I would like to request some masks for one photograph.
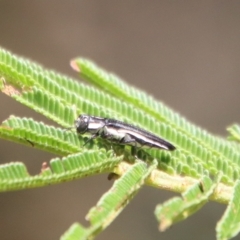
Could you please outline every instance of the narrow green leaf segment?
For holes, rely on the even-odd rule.
[[[86,218],[90,221],[92,226],[97,226],[98,230],[106,228],[116,217],[129,202],[138,191],[143,184],[144,184],[145,180],[149,175],[154,168],[156,168],[156,163],[152,163],[154,164],[148,168],[144,162],[139,161],[132,166],[128,171],[117,180],[114,183],[112,187],[108,192],[103,195],[95,207],[90,210]]]
[[[89,229],[85,228],[81,225],[79,223],[75,223],[61,236],[60,240],[84,240],[88,239],[88,238],[91,233]]]
[[[157,218],[160,223],[159,228],[162,232],[168,228],[172,225],[180,221],[185,219],[194,213],[198,210],[208,201],[210,197],[214,192],[217,186],[220,181],[221,177],[218,177],[215,182],[212,182],[210,178],[205,175],[200,181],[192,186],[186,191],[182,195],[182,197],[175,197],[156,207],[155,214]]]
[[[31,91],[24,92],[23,94],[19,95],[14,95],[13,98],[14,98],[21,103],[29,107],[51,119],[57,123],[65,127],[67,127],[72,126],[76,117],[76,109],[71,105],[70,104],[67,108],[65,103],[58,98],[57,99],[54,95],[50,94],[43,90],[35,87],[34,88],[33,86]]]
[[[86,232],[88,231],[89,236],[85,239],[90,239],[97,235],[101,231],[105,229],[118,215],[134,196],[140,188],[144,183],[146,179],[157,165],[157,161],[155,161],[148,167],[143,161],[138,161],[123,175],[119,179],[115,181],[111,189],[103,195],[95,207],[90,210],[86,217],[91,223],[90,227],[83,232],[81,226],[74,224],[65,234],[64,240],[70,240],[72,236],[77,236],[81,240],[84,235],[86,238]]]
[[[217,234],[217,239],[220,240],[225,240],[230,239],[236,236],[240,231],[240,203],[239,205],[240,199],[240,181],[238,180],[235,185],[234,188],[232,198],[226,209],[224,214],[220,221],[218,223],[216,228]]]
[[[227,129],[230,134],[231,134],[229,137],[230,140],[234,140],[235,141],[240,142],[240,126],[236,124],[233,125]]]
[[[47,125],[41,122],[37,122],[32,119],[26,118],[22,118],[11,116],[10,118],[3,122],[0,128],[0,137],[9,140],[24,144],[31,147],[35,147],[44,150],[60,155],[65,155],[75,153],[81,151],[81,147],[83,146],[83,139],[75,133],[51,126],[47,126]]]
[[[57,158],[51,160],[49,166],[47,164],[42,167],[41,171],[38,175],[32,176],[28,173],[26,168],[23,163],[17,162],[6,164],[0,165],[0,191],[6,191],[15,190],[45,186],[51,184],[55,184],[76,179],[87,176],[94,175],[97,173],[105,173],[113,170],[113,169],[118,163],[122,161],[122,157],[115,157],[112,152],[107,152],[103,150],[93,150],[87,151],[70,155],[61,159]]]

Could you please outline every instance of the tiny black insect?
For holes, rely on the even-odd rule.
[[[119,144],[128,145],[135,147],[133,148],[142,147],[146,147],[162,149],[172,151],[176,149],[172,144],[147,131],[135,126],[114,119],[104,118],[94,116],[84,115],[80,115],[75,122],[76,131],[80,134],[84,134],[86,133],[91,135],[87,142],[99,136],[112,142],[115,142]]]

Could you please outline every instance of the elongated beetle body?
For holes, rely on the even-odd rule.
[[[97,137],[100,137],[119,144],[125,145],[129,145],[135,148],[140,147],[145,147],[162,149],[172,151],[176,149],[172,144],[161,138],[145,130],[127,123],[122,122],[114,119],[104,118],[81,114],[75,122],[76,131],[80,134],[92,134],[88,141]]]

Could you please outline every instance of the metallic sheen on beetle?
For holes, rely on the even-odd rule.
[[[172,151],[176,149],[175,146],[163,139],[145,130],[127,123],[113,119],[99,117],[81,114],[75,122],[76,131],[80,134],[91,134],[91,136],[87,142],[97,137],[100,137],[109,141],[124,145],[129,145],[135,147],[135,148],[140,147],[145,147],[162,149]]]

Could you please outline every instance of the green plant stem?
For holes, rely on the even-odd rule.
[[[182,193],[184,192],[190,187],[198,182],[200,187],[201,183],[199,180],[189,177],[177,175],[170,175],[162,171],[158,170],[153,170],[151,174],[146,180],[146,184],[150,186],[175,192]],[[225,185],[226,184],[220,183],[219,183],[216,188],[214,192],[211,196],[210,199],[217,202],[221,203],[226,204],[230,201],[233,189],[233,187]],[[114,170],[114,174],[115,173],[120,176],[123,175],[131,166],[132,165],[126,162],[120,162],[122,163],[118,164]],[[204,187],[203,185],[203,189],[204,191]]]

